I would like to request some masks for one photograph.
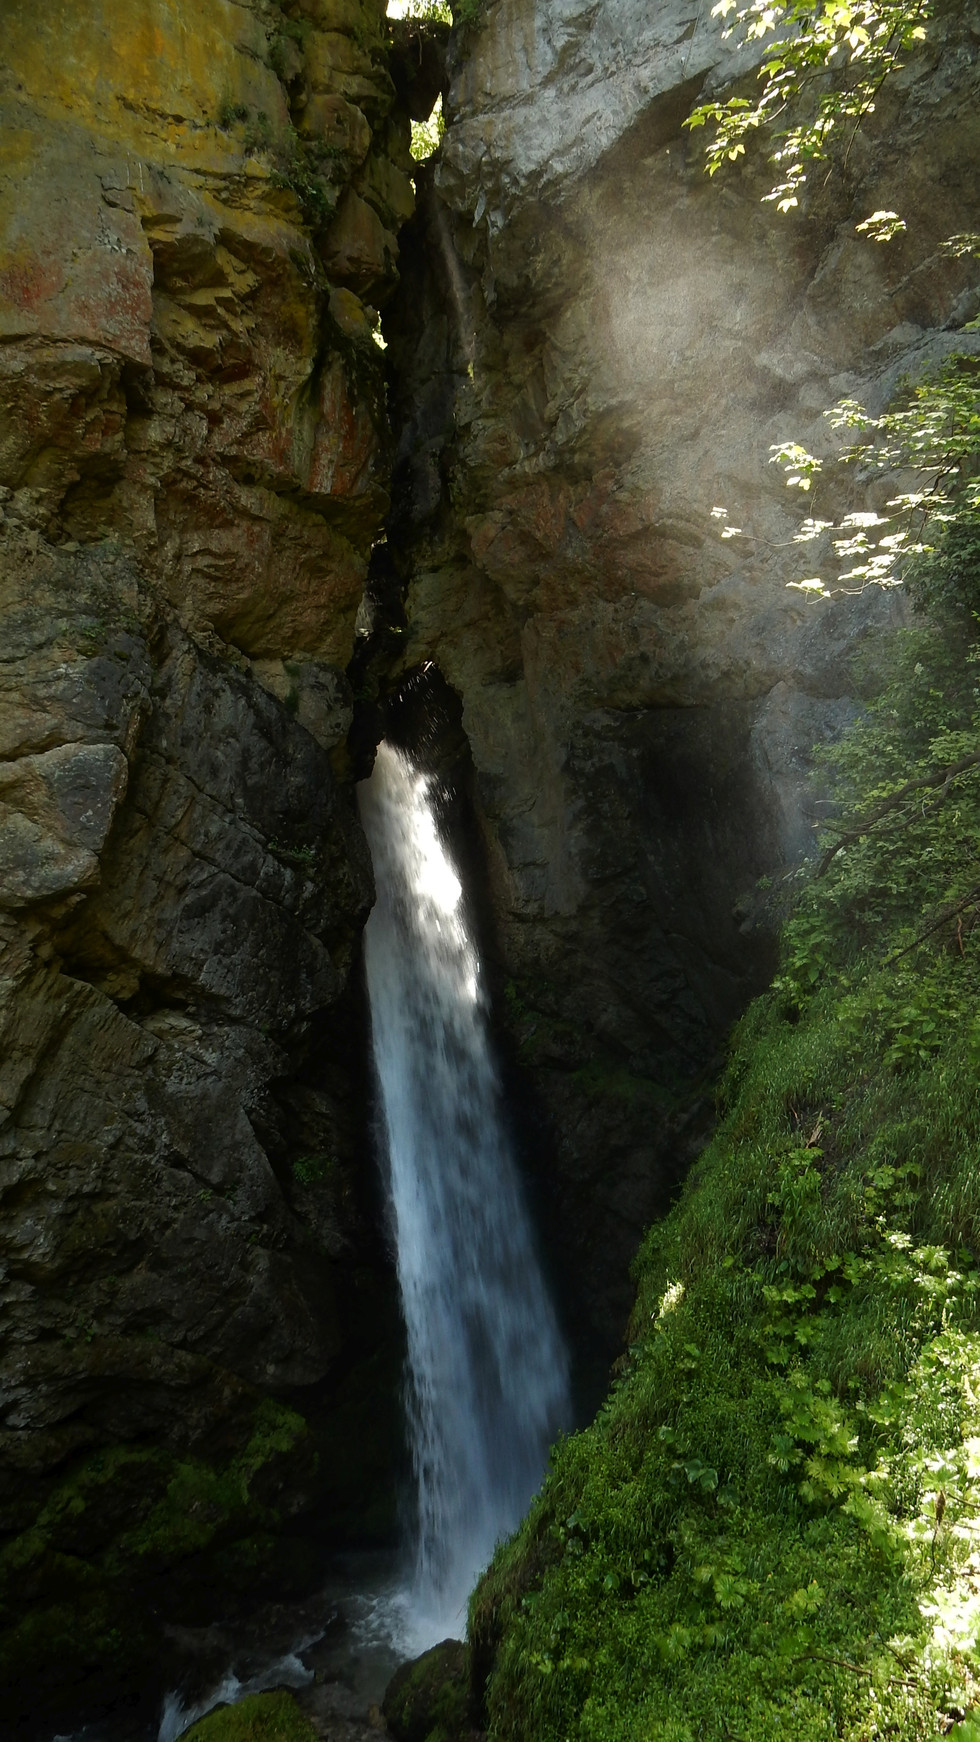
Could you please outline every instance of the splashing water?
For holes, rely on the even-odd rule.
[[[282,1687],[301,1688],[314,1681],[313,1671],[306,1668],[298,1655],[312,1640],[299,1642],[296,1650],[266,1663],[246,1679],[241,1679],[231,1668],[202,1698],[186,1704],[178,1692],[172,1691],[165,1697],[156,1742],[176,1742],[189,1728],[219,1705],[233,1705],[249,1694]]]
[[[359,787],[361,816],[372,851],[378,898],[366,930],[365,949],[375,1062],[384,1124],[391,1217],[408,1345],[408,1415],[418,1496],[414,1578],[403,1600],[402,1646],[415,1652],[464,1629],[466,1597],[500,1537],[516,1526],[544,1473],[549,1443],[569,1418],[567,1356],[543,1280],[501,1111],[499,1085],[489,1046],[478,959],[461,910],[462,886],[437,828],[428,779],[397,749],[381,744],[372,778]]]

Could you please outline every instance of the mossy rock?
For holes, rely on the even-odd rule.
[[[457,1640],[447,1639],[396,1671],[385,1693],[382,1710],[390,1732],[400,1742],[464,1742],[471,1734],[469,1715],[469,1672],[467,1647]]]
[[[313,1441],[300,1415],[267,1398],[253,1410],[247,1438],[227,1464],[215,1466],[198,1459],[179,1459],[165,1449],[121,1445],[91,1454],[61,1480],[27,1529],[0,1548],[0,1677],[10,1709],[38,1716],[98,1704],[125,1680],[144,1684],[159,1654],[159,1613],[193,1622],[209,1620],[222,1593],[232,1589],[300,1592],[311,1588],[318,1576],[314,1551],[297,1531],[284,1533],[280,1507],[313,1488]]]
[[[317,1733],[287,1691],[277,1691],[250,1695],[235,1705],[220,1707],[195,1724],[185,1737],[183,1742],[318,1742]]]

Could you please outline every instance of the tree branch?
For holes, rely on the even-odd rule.
[[[863,1666],[814,1651],[801,1653],[795,1661],[813,1660],[844,1669],[852,1673],[872,1679],[873,1671]],[[918,1681],[909,1677],[889,1677],[890,1683],[897,1683],[910,1688],[919,1685]]]
[[[961,912],[980,896],[980,883],[971,889],[966,896],[954,904],[946,906],[939,916],[907,946],[888,957],[882,965],[888,967],[903,958],[946,922]]]
[[[940,769],[927,776],[908,782],[884,800],[858,825],[842,832],[835,843],[825,851],[820,861],[816,874],[818,878],[823,876],[840,850],[851,843],[866,836],[878,822],[900,805],[903,800],[913,792],[940,787],[974,766],[980,765],[980,750],[954,764]]]

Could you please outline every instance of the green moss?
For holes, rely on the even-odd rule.
[[[147,1648],[155,1627],[145,1594],[150,1579],[166,1576],[179,1584],[183,1564],[193,1557],[193,1584],[206,1590],[210,1565],[226,1579],[254,1577],[275,1553],[279,1517],[274,1501],[292,1459],[312,1464],[312,1444],[302,1417],[272,1400],[264,1400],[255,1410],[247,1443],[225,1466],[216,1467],[199,1460],[180,1460],[160,1448],[112,1447],[92,1455],[59,1484],[32,1524],[0,1551],[0,1677],[14,1683],[45,1674],[70,1679],[98,1667],[108,1670],[138,1659]]]
[[[630,1107],[637,1107],[648,1101],[668,1106],[673,1098],[666,1087],[611,1063],[594,1060],[572,1074],[572,1080],[578,1089],[592,1101],[610,1101]]]
[[[327,1153],[319,1152],[296,1157],[292,1163],[292,1171],[295,1178],[300,1184],[308,1186],[336,1183],[340,1172],[339,1165],[335,1157]]]
[[[219,1537],[223,1541],[238,1533],[246,1534],[252,1526],[278,1523],[277,1513],[252,1493],[256,1476],[277,1457],[290,1452],[307,1429],[299,1414],[267,1398],[260,1404],[253,1418],[253,1432],[242,1452],[225,1467],[217,1469],[200,1461],[174,1462],[165,1493],[139,1524],[118,1538],[113,1559],[121,1567],[134,1561],[150,1561],[164,1567],[207,1548]]]
[[[516,1043],[519,1059],[528,1068],[551,1064],[557,1059],[575,1060],[590,1049],[593,1040],[583,1025],[577,1025],[564,1018],[552,1015],[548,1007],[552,997],[548,988],[519,985],[511,980],[504,985],[504,998],[509,1026]]]
[[[926,1742],[975,1707],[980,1686],[980,1595],[971,1570],[980,1559],[980,1117],[977,1017],[980,1000],[980,892],[974,890],[980,819],[980,773],[965,769],[931,809],[918,787],[887,812],[890,828],[860,833],[807,885],[787,933],[778,982],[739,1025],[722,1094],[721,1122],[670,1217],[650,1231],[636,1263],[637,1296],[629,1353],[593,1426],[559,1445],[550,1477],[520,1532],[500,1550],[472,1600],[470,1631],[474,1678],[492,1738],[533,1742],[858,1742],[886,1734]],[[892,686],[836,760],[847,829],[924,770],[956,762],[980,742],[965,647],[935,637],[900,642]]]
[[[304,55],[313,29],[307,20],[294,20],[282,18],[274,32],[270,35],[268,51],[268,64],[281,80],[287,79],[291,70],[291,62],[288,45],[293,44]]]
[[[389,1729],[398,1742],[465,1742],[471,1733],[468,1710],[468,1672],[466,1647],[457,1641],[447,1640],[432,1648],[414,1661],[404,1665],[397,1671],[386,1690],[382,1710]]]
[[[267,1397],[259,1406],[253,1418],[253,1431],[244,1450],[235,1461],[233,1468],[247,1491],[256,1474],[274,1459],[292,1452],[306,1434],[306,1423],[299,1413]]]
[[[483,23],[487,13],[488,0],[453,0],[452,11],[455,24],[464,29],[478,29]]]
[[[46,1677],[52,1663],[77,1678],[97,1669],[120,1675],[144,1658],[149,1643],[145,1616],[133,1611],[124,1591],[107,1587],[92,1568],[73,1557],[50,1555],[43,1565],[50,1601],[38,1600],[36,1592],[22,1600],[26,1611],[0,1634],[0,1685],[8,1687]]]
[[[186,1733],[185,1742],[317,1742],[317,1732],[302,1713],[291,1695],[283,1691],[248,1696],[236,1705],[221,1708],[209,1714]]]

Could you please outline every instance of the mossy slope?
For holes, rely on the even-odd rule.
[[[846,842],[806,884],[785,935],[782,976],[741,1023],[722,1095],[722,1121],[672,1214],[650,1232],[637,1261],[632,1343],[613,1391],[592,1427],[559,1446],[551,1475],[520,1533],[501,1549],[472,1601],[472,1669],[491,1737],[523,1742],[860,1742],[889,1735],[913,1742],[949,1732],[980,1699],[980,1005],[980,780],[975,765],[939,784],[909,786],[979,750],[971,652],[962,636],[915,632],[899,637],[888,691],[836,758]]]

